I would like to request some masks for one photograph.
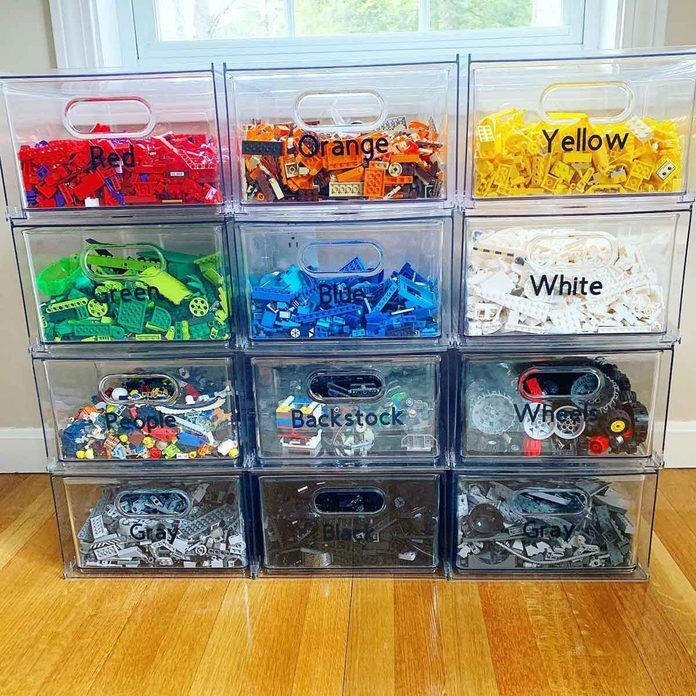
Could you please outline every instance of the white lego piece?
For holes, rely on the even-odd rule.
[[[643,143],[647,142],[653,136],[653,129],[640,118],[637,116],[633,116],[626,120],[626,126],[631,133]]]

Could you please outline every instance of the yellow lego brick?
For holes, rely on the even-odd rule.
[[[495,175],[494,182],[497,186],[504,186],[507,184],[510,174],[511,169],[510,165],[500,164]]]
[[[550,159],[539,156],[532,159],[532,183],[537,186],[541,186],[549,171]]]
[[[478,125],[476,131],[479,151],[484,154],[492,156],[496,154],[497,150],[495,138],[491,126],[485,125]]]
[[[629,177],[636,177],[640,179],[646,179],[650,177],[653,171],[653,167],[645,162],[639,161],[634,161],[633,165],[629,171]]]
[[[592,152],[571,152],[569,153],[563,153],[562,161],[568,164],[588,164],[592,163]]]
[[[665,182],[678,175],[678,165],[667,157],[662,157],[657,163],[655,167],[654,173],[657,178],[663,182]]]
[[[613,184],[621,184],[625,182],[628,178],[624,169],[617,169],[609,173],[609,178]]]
[[[624,184],[624,188],[629,191],[633,192],[637,192],[640,190],[642,183],[642,179],[633,175],[629,175]]]
[[[601,173],[605,173],[609,166],[609,158],[607,153],[605,149],[600,149],[592,152],[592,157],[593,163],[597,171]]]
[[[553,192],[555,188],[558,181],[555,177],[551,175],[547,175],[544,179],[542,184],[542,188],[550,192]]]
[[[570,166],[560,160],[556,161],[550,171],[554,176],[563,181],[566,182],[571,180],[574,174],[574,170]]]
[[[490,160],[483,158],[475,157],[474,162],[474,166],[477,172],[482,175],[487,176],[495,172],[495,166]]]

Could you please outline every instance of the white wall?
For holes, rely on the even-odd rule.
[[[27,349],[27,337],[10,233],[5,222],[0,221],[0,303],[2,307],[2,339],[0,343],[0,361],[3,376],[0,403],[0,471],[43,470],[43,447],[40,437],[38,411]],[[696,413],[693,407],[693,394],[696,383],[696,233],[692,236],[691,263],[687,274],[683,321],[683,342],[677,349],[670,415],[671,421],[667,455],[669,466],[690,466],[693,462],[691,451],[696,452]],[[47,0],[0,0],[3,20],[0,24],[0,72],[28,73],[44,71],[56,66],[49,12]],[[667,43],[671,45],[696,44],[695,3],[691,0],[670,0],[667,22]]]
[[[0,404],[0,430],[11,427],[19,428],[38,427],[39,421],[33,382],[27,350],[27,339],[20,292],[9,227],[5,221],[0,218],[0,298],[2,330],[2,339],[0,343],[0,364],[2,371],[2,385],[7,397]],[[26,73],[47,71],[55,67],[55,58],[48,0],[0,0],[2,19],[0,23],[0,72]],[[0,446],[0,466],[7,449]]]

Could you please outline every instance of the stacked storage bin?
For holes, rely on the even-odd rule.
[[[471,62],[469,77],[469,130],[466,173],[465,256],[458,359],[460,395],[454,445],[458,456],[451,483],[455,520],[451,536],[451,564],[454,577],[549,576],[640,578],[647,576],[658,469],[662,464],[673,348],[677,340],[692,196],[687,178],[696,78],[696,57],[692,54],[592,58],[555,61]]]
[[[3,151],[4,179],[31,338],[32,361],[38,389],[61,538],[66,574],[187,571],[247,573],[247,528],[233,351],[234,321],[231,312],[233,273],[222,206],[224,191],[214,72],[210,70],[139,74],[19,77],[2,79],[7,133]]]
[[[339,572],[436,573],[443,563],[444,472],[447,462],[445,365],[451,333],[451,249],[456,166],[457,62],[445,63],[322,69],[226,70],[235,227],[240,283],[240,315],[245,317],[242,341],[255,422],[255,452],[250,460],[257,527],[256,548],[261,574]]]

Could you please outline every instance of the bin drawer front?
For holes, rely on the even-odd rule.
[[[455,475],[456,536],[454,566],[458,572],[493,573],[620,572],[633,572],[639,567],[647,570],[657,478],[657,474],[593,475],[572,474],[567,471],[558,474],[505,476]]]
[[[222,224],[198,224],[62,227],[16,227],[14,231],[32,337],[43,343],[81,343],[87,348],[95,348],[105,342],[184,342],[227,341],[232,337],[231,279],[226,237]]]
[[[232,569],[243,572],[248,565],[245,527],[241,503],[241,480],[240,476],[212,477],[145,477],[115,475],[94,477],[53,477],[66,564],[77,570],[129,571],[134,570]]]
[[[463,358],[461,440],[461,454],[474,457],[500,457],[526,459],[544,457],[556,460],[593,457],[597,459],[662,456],[671,356],[671,351],[636,351],[619,353],[558,355],[554,357],[530,355],[467,356]]]
[[[405,458],[434,457],[439,453],[440,357],[419,356],[405,358],[385,357],[381,360],[335,359],[330,361],[315,359],[286,359],[281,366],[275,358],[252,358],[256,400],[258,456],[274,458],[387,457],[396,453]]]
[[[34,360],[35,373],[41,392],[41,406],[49,453],[62,462],[135,461],[164,465],[179,464],[193,465],[212,460],[234,462],[239,458],[239,436],[232,362],[224,358],[190,358],[182,361],[174,359],[124,360],[54,359]]]
[[[264,565],[268,570],[307,570],[355,569],[434,570],[438,565],[440,475],[348,475],[319,477],[259,476],[259,488],[263,525]]]

